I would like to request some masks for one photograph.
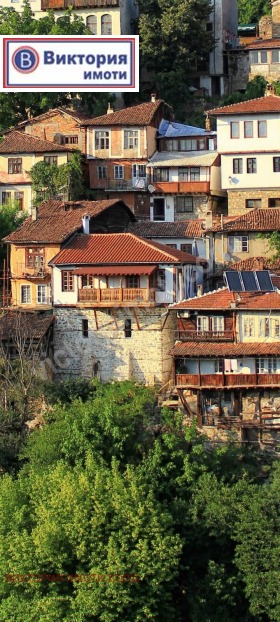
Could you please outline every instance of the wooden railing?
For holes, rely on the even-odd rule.
[[[214,374],[176,374],[176,386],[195,387],[231,387],[274,386],[280,386],[280,374],[231,374]]]
[[[97,302],[95,303],[114,302],[118,303],[121,302],[155,302],[155,290],[146,288],[107,288],[101,289],[85,288],[78,290],[78,301],[81,302]]]
[[[41,10],[44,11],[50,9],[65,9],[71,6],[74,8],[87,8],[110,7],[119,7],[119,0],[41,0]]]
[[[227,330],[229,331],[207,331],[185,330],[180,330],[176,332],[176,340],[187,341],[230,341],[234,339],[233,331]]]

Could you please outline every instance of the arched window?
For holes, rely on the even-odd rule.
[[[97,35],[97,18],[95,15],[91,15],[86,18],[86,25],[92,34]]]
[[[101,18],[101,35],[111,35],[112,33],[112,19],[110,15],[108,14],[104,14]]]

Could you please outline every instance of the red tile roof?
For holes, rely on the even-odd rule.
[[[189,342],[177,342],[170,352],[174,356],[197,358],[204,357],[231,357],[254,356],[280,356],[280,343],[217,343],[201,342],[197,343]]]
[[[3,140],[0,144],[0,154],[5,153],[39,153],[58,152],[62,152],[67,153],[68,151],[64,146],[58,145],[52,142],[44,140],[38,138],[22,132],[14,130],[5,135]]]
[[[263,97],[245,101],[206,111],[209,116],[231,115],[242,114],[253,114],[275,112],[280,112],[280,96],[273,95],[269,95]]]
[[[268,208],[264,209],[254,209],[247,213],[233,219],[224,219],[222,223],[220,222],[207,230],[210,231],[274,231],[280,229],[280,209],[275,208],[271,209]]]
[[[54,316],[45,314],[41,315],[30,313],[11,311],[6,312],[0,318],[0,340],[5,341],[13,336],[23,335],[24,338],[41,339],[47,332],[54,321]]]
[[[53,265],[96,264],[140,264],[147,263],[151,264],[156,263],[173,264],[188,263],[195,264],[202,261],[200,259],[184,252],[169,248],[165,245],[149,241],[130,233],[117,233],[113,234],[98,234],[78,235],[63,249],[58,254],[50,263]]]
[[[163,103],[164,104],[163,100],[157,100],[153,102],[144,103],[107,114],[94,118],[86,120],[83,124],[89,126],[104,126],[127,125],[141,126],[142,125],[149,125],[152,121],[155,114]]]
[[[254,41],[246,46],[246,50],[262,49],[266,49],[279,48],[280,46],[280,39],[264,39],[260,40]]]
[[[150,275],[156,270],[156,266],[147,264],[145,265],[141,265],[129,266],[125,265],[112,267],[111,265],[105,266],[88,267],[78,268],[74,270],[74,273],[78,275],[86,275],[101,276],[108,275],[112,276],[127,275]]]
[[[262,292],[238,292],[240,293],[230,292],[226,287],[213,292],[207,293],[202,296],[185,300],[171,306],[170,309],[219,310],[228,310],[232,308],[230,304],[235,303],[235,310],[280,310],[280,294],[277,292],[270,292],[266,293]]]
[[[53,116],[60,114],[63,116],[69,116],[73,118],[80,124],[82,125],[84,120],[88,120],[88,116],[81,112],[76,111],[65,108],[59,107],[58,108],[52,109],[46,112],[36,116],[30,119],[20,122],[16,127],[19,128],[34,124],[35,123],[40,122]]]
[[[203,220],[199,220],[195,220],[172,222],[163,222],[145,221],[129,224],[129,231],[137,235],[148,238],[157,237],[176,237],[197,238],[202,237],[205,231],[202,227]]]
[[[251,257],[244,260],[239,261],[228,265],[226,269],[239,271],[246,270],[253,270],[251,271],[260,270],[269,270],[274,272],[280,272],[280,259],[273,260],[265,257]],[[225,267],[221,270],[225,271]]]
[[[97,216],[111,207],[120,203],[119,199],[113,199],[109,200],[70,202],[66,203],[52,200],[46,202],[39,208],[37,221],[30,217],[15,231],[4,238],[4,242],[15,243],[61,243],[67,239],[70,235],[82,229],[82,217],[84,213],[88,213],[93,217]],[[70,211],[65,211],[65,205],[71,208]],[[129,208],[126,209],[130,212]]]

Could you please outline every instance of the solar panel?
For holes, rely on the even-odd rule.
[[[258,280],[261,291],[267,291],[265,292],[274,291],[274,289],[269,271],[265,270],[266,271],[256,271],[256,275]]]
[[[244,286],[244,290],[247,291],[259,291],[260,289],[258,281],[257,281],[255,272],[251,271],[241,271],[241,276]]]
[[[239,272],[235,271],[227,271],[224,273],[229,291],[234,291],[238,292],[243,291],[243,285],[242,285]]]

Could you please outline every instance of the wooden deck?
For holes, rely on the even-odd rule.
[[[280,387],[280,374],[270,374],[266,373],[262,374],[231,374],[233,373],[225,374],[219,373],[221,374],[176,374],[176,386],[193,389],[201,388],[226,389],[241,387],[239,388],[257,387]]]

